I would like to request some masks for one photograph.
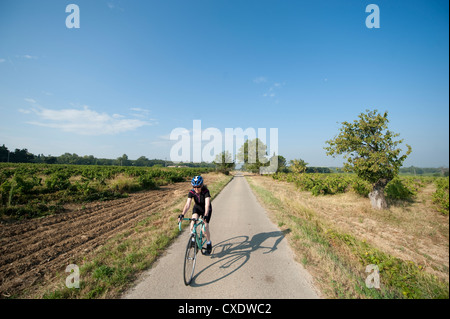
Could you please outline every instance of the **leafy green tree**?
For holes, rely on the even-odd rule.
[[[286,158],[280,155],[278,155],[278,165],[277,172],[288,172],[287,164],[286,162]]]
[[[6,162],[8,161],[9,151],[7,147],[3,144],[4,145],[0,146],[0,162]]]
[[[77,154],[73,153],[74,154],[68,153],[64,153],[58,157],[57,163],[60,164],[79,164],[79,160],[80,158]]]
[[[47,164],[56,164],[57,162],[57,157],[53,156],[49,156],[51,155],[48,156],[43,158],[43,162]]]
[[[269,160],[267,158],[267,146],[258,138],[251,140],[247,140],[240,148],[237,156],[237,160],[244,163],[242,169],[245,170],[255,172],[259,172],[260,167],[263,166],[268,165]]]
[[[127,155],[125,154],[121,155],[123,156],[117,158],[116,161],[116,165],[121,166],[129,166],[131,165],[131,161],[129,160]]]
[[[303,173],[306,171],[308,163],[301,159],[295,159],[290,161],[290,170],[295,173]]]
[[[150,162],[148,158],[144,156],[139,157],[136,161],[135,159],[134,164],[136,166],[149,166]]]
[[[29,163],[33,162],[35,156],[26,149],[15,149],[15,151],[10,153],[10,162],[19,163]]]
[[[235,168],[235,163],[232,158],[232,155],[227,151],[223,151],[222,153],[218,154],[213,162],[213,163],[216,167],[216,171],[222,172],[223,173],[227,175],[229,174],[229,172]]]
[[[400,155],[402,150],[397,146],[404,140],[393,141],[400,135],[388,130],[388,114],[386,111],[382,116],[377,110],[371,111],[366,109],[366,113],[361,113],[358,120],[354,120],[353,123],[345,122],[341,123],[340,133],[334,138],[325,142],[330,146],[325,147],[327,154],[332,156],[343,155],[347,161],[344,164],[344,171],[352,171],[356,173],[358,177],[371,183],[373,188],[369,196],[373,207],[379,209],[385,209],[387,206],[384,194],[384,189],[389,182],[398,175],[399,169],[406,158],[411,152],[411,147],[406,144],[408,149],[404,155]]]

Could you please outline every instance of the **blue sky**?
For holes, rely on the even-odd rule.
[[[278,153],[289,159],[302,158],[312,166],[341,166],[342,160],[325,156],[325,141],[335,137],[342,121],[351,121],[368,108],[388,111],[391,129],[414,149],[404,164],[425,167],[449,166],[449,1],[396,1],[326,0],[309,1],[253,0],[129,1],[99,0],[43,1],[1,0],[0,5],[0,142],[11,149],[24,148],[35,154],[60,155],[66,152],[114,159],[125,153],[131,160],[140,157],[170,159],[170,150],[175,142],[168,139],[172,130],[181,126],[192,131],[193,120],[201,120],[203,130],[212,126],[223,132],[227,128],[278,128]],[[67,29],[65,8],[71,2],[80,7],[80,29]],[[380,29],[366,28],[366,5],[376,3],[380,10]]]

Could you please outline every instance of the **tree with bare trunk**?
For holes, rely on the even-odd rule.
[[[325,142],[330,145],[324,148],[330,156],[344,155],[345,161],[343,170],[356,173],[358,177],[372,183],[372,190],[369,194],[372,206],[378,209],[386,209],[387,205],[384,194],[384,189],[389,182],[396,176],[406,157],[410,154],[412,150],[410,146],[406,144],[408,149],[404,155],[400,156],[402,150],[397,147],[403,140],[393,141],[399,135],[388,130],[388,126],[387,111],[382,116],[377,110],[371,111],[366,109],[366,113],[361,113],[358,120],[354,120],[353,123],[345,122],[341,123],[340,133],[332,139]]]

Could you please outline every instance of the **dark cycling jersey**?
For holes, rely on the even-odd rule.
[[[203,216],[205,213],[205,205],[206,201],[204,200],[208,197],[211,197],[209,191],[204,185],[201,190],[200,194],[197,194],[194,189],[190,190],[188,194],[188,198],[193,198],[195,203],[193,210],[193,213],[198,214]],[[210,202],[208,218],[207,217],[207,221],[208,223],[212,213],[212,206]]]

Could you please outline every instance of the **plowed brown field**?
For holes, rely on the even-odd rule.
[[[68,205],[65,213],[49,216],[44,218],[24,221],[18,223],[0,225],[0,298],[12,297],[41,280],[52,278],[57,272],[62,273],[71,262],[105,243],[111,237],[134,226],[138,222],[156,211],[162,209],[181,197],[185,195],[190,186],[189,182],[183,182],[162,187],[158,190],[148,191],[132,194],[128,198],[82,205]]]

